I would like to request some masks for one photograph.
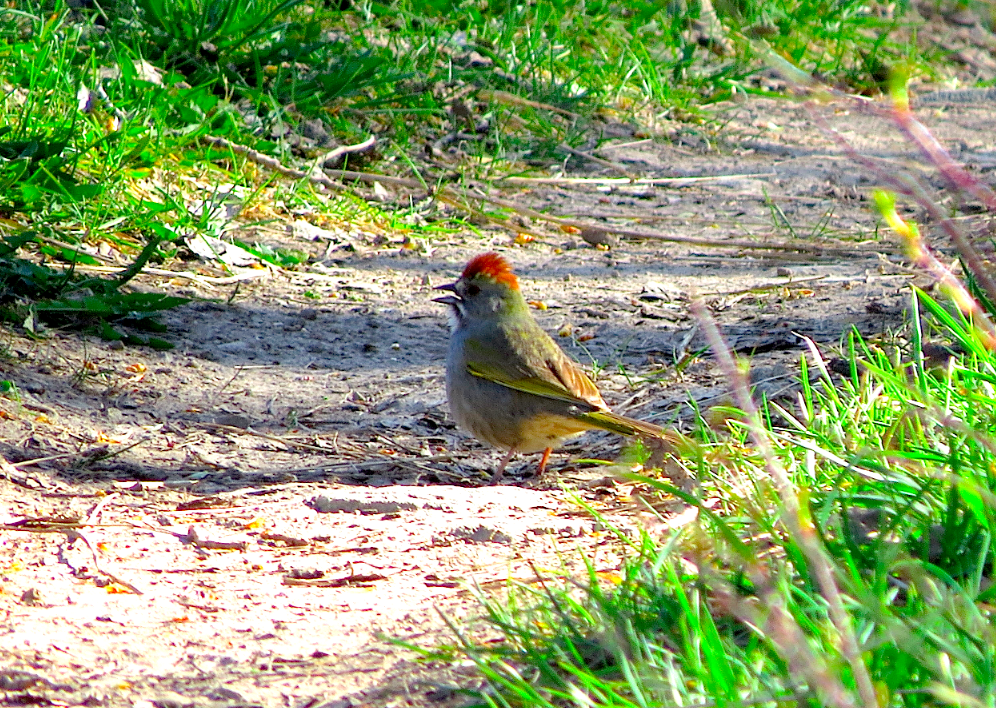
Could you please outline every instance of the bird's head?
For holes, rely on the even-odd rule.
[[[457,281],[439,286],[434,289],[449,291],[450,294],[434,300],[452,307],[451,327],[456,329],[470,321],[497,318],[526,306],[519,290],[518,281],[507,260],[497,253],[490,252],[477,256],[468,263]]]

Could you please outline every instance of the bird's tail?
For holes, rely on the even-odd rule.
[[[597,410],[585,414],[579,417],[597,428],[628,436],[637,436],[658,438],[666,440],[671,440],[673,433],[655,424],[603,410]]]
[[[666,429],[654,424],[603,410],[597,410],[585,414],[580,417],[594,428],[603,429],[623,435],[640,437],[651,453],[648,463],[653,467],[660,467],[678,485],[684,487],[688,480],[680,466],[667,463],[664,456],[668,454],[680,457],[696,457],[698,446],[695,442],[673,429]]]

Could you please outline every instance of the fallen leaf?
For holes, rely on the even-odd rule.
[[[618,573],[607,571],[597,571],[596,574],[598,577],[615,585],[618,585],[622,583],[622,577]]]

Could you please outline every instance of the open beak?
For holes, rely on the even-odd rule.
[[[432,289],[437,290],[442,290],[450,292],[454,294],[432,299],[437,302],[455,307],[463,301],[456,295],[456,283],[450,283],[437,286]]]

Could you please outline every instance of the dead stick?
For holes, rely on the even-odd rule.
[[[623,175],[628,179],[635,180],[639,179],[623,167],[617,163],[575,149],[565,144],[560,144],[558,149],[578,158],[584,159],[612,170]]]
[[[574,227],[580,229],[592,229],[627,237],[715,247],[724,247],[760,250],[792,251],[845,256],[870,255],[879,251],[839,246],[810,245],[805,243],[791,244],[763,244],[741,240],[719,241],[708,239],[675,235],[655,234],[588,224],[546,215],[531,209],[500,199],[488,196],[476,191],[459,193],[448,187],[443,187],[435,192],[435,196],[461,208],[478,213],[463,202],[468,199],[493,204],[535,219]],[[324,185],[340,191],[346,188],[342,185],[332,181],[326,175],[352,180],[393,185],[421,191],[425,189],[418,180],[345,170],[327,170],[320,176],[285,167],[273,158],[251,149],[217,137],[204,136],[204,141],[217,146],[224,146],[282,174]],[[653,180],[637,180],[636,183],[666,183],[714,180],[730,176],[712,176],[693,178],[664,178]],[[503,181],[513,183],[527,178],[509,178]],[[629,183],[626,179],[602,181]]]

